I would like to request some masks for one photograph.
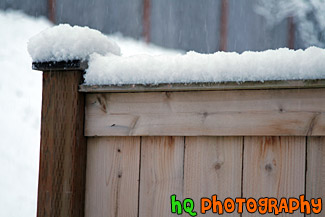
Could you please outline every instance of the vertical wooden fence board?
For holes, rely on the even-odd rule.
[[[306,197],[309,201],[312,198],[325,198],[325,137],[308,137],[307,144],[307,165],[306,188]],[[316,217],[320,215],[315,214],[311,214],[311,217]],[[324,204],[324,199],[323,202]]]
[[[109,216],[120,217],[128,216],[129,217],[136,217],[138,213],[138,188],[139,174],[140,152],[140,137],[101,137],[97,138],[88,138],[87,166],[86,195],[85,217],[90,217],[94,216],[99,217]]]
[[[184,137],[142,137],[141,148],[141,163],[140,186],[139,217],[167,216],[174,216],[176,215],[171,213],[170,198],[171,194],[176,194],[178,199],[182,199],[183,189],[183,166],[184,144]]]
[[[304,194],[305,182],[305,152],[306,142],[305,137],[245,137],[244,142],[244,156],[243,179],[243,197],[249,198],[250,197],[257,199],[261,197],[274,197],[279,199],[282,197],[299,197],[299,195]],[[253,216],[244,209],[243,217]],[[300,217],[305,215],[297,211],[294,216]],[[279,217],[284,216],[292,216],[292,214],[280,214]],[[263,216],[274,216],[274,214],[266,214]],[[256,211],[255,216],[258,216]]]
[[[223,200],[228,197],[235,198],[241,196],[242,158],[242,149],[243,137],[185,137],[185,152],[184,175],[184,198],[192,198],[194,201],[196,206],[195,210],[199,215],[200,203],[200,197],[210,197],[216,193],[218,200]],[[214,216],[218,215],[208,211],[204,216]],[[231,214],[223,214],[226,216],[240,216],[235,212]]]

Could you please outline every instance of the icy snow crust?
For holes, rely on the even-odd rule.
[[[75,60],[77,59],[82,60],[87,59],[89,55],[95,52],[99,54],[104,55],[110,53],[117,55],[121,54],[119,46],[114,42],[108,39],[108,37],[104,35],[100,32],[96,30],[85,27],[73,26],[73,27],[68,24],[60,24],[60,25],[47,29],[38,34],[30,39],[28,43],[28,50],[34,62],[56,61],[71,60]]]
[[[142,55],[137,55],[126,57],[109,54],[104,56],[95,53],[90,56],[89,63],[89,67],[85,76],[85,83],[88,85],[111,85],[134,84],[184,83],[211,82],[225,82],[230,81],[237,82],[254,81],[277,80],[292,80],[321,79],[325,79],[325,50],[315,47],[311,47],[305,50],[298,50],[296,51],[283,48],[276,50],[269,50],[261,52],[245,52],[241,54],[236,53],[218,52],[211,54],[201,54],[194,52],[189,52],[184,55],[162,55],[158,56]]]

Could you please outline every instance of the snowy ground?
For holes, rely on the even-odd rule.
[[[6,217],[29,216],[36,216],[37,187],[38,177],[39,148],[40,132],[41,94],[41,89],[42,75],[40,71],[31,71],[31,63],[32,61],[27,52],[27,42],[30,37],[52,25],[44,18],[33,18],[19,12],[11,11],[0,11],[0,70],[0,168],[0,216]],[[122,54],[128,56],[141,53],[154,54],[171,54],[177,52],[146,44],[129,38],[125,38],[118,34],[115,34],[110,37],[118,43],[121,48]]]
[[[50,26],[50,23],[44,19],[35,19],[18,12],[6,12],[0,11],[0,35],[1,40],[0,55],[0,136],[0,172],[1,176],[0,181],[0,216],[4,216],[8,217],[15,216],[35,216],[36,210],[36,199],[38,175],[39,141],[41,102],[41,88],[42,76],[41,72],[31,70],[31,60],[26,49],[26,44],[29,37],[42,30]]]

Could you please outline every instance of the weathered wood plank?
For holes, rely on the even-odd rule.
[[[156,85],[152,84],[145,85],[141,84],[135,84],[113,85],[80,85],[80,92],[96,93],[121,92],[145,92],[178,91],[193,91],[222,90],[239,90],[274,89],[283,89],[318,88],[325,88],[325,80],[319,79],[315,80],[292,80],[282,81],[277,80],[260,82],[262,81],[233,82],[207,83],[194,83],[188,84],[180,83],[164,84],[160,84]]]
[[[210,197],[216,193],[218,200],[222,200],[222,201],[228,197],[232,198],[241,197],[242,158],[243,137],[185,137],[185,153],[184,176],[184,198],[192,198],[195,202],[196,206],[195,211],[200,213],[200,197]],[[203,216],[215,216],[218,215],[209,211]],[[236,212],[229,214],[223,214],[226,216],[241,216]]]
[[[133,136],[146,135],[155,136],[159,135],[174,136],[226,136],[279,135],[283,136],[288,135],[325,135],[325,88],[322,89],[264,90],[220,91],[167,92],[155,93],[119,93],[97,94],[87,94],[86,101],[86,113],[85,136]]]
[[[325,137],[308,137],[307,144],[307,160],[306,193],[306,197],[309,201],[312,198],[322,198],[324,203],[325,193]],[[316,217],[320,215],[315,214],[311,214],[310,217]]]
[[[143,217],[162,216],[175,216],[171,213],[170,198],[172,194],[177,194],[178,199],[182,199],[183,191],[183,166],[184,144],[184,137],[142,137],[141,150],[141,164],[140,187],[139,216]]]
[[[140,152],[140,137],[102,137],[100,138],[88,138],[87,165],[86,197],[85,214],[86,217],[90,217],[94,216],[99,217],[104,217],[109,216],[120,217],[125,216],[136,217],[138,213],[138,186],[139,174]]]
[[[244,137],[244,156],[243,179],[243,197],[247,198],[252,197],[256,199],[263,197],[274,197],[280,199],[282,196],[287,198],[292,197],[299,198],[299,195],[304,194],[305,182],[305,166],[306,142],[305,137]],[[247,213],[248,212],[244,209],[243,217],[248,217],[252,215]],[[298,210],[293,216],[304,216]],[[278,216],[292,216],[292,214],[283,214],[283,213]],[[264,216],[274,216],[274,214],[267,214]]]
[[[83,134],[84,114],[84,95],[78,92],[78,85],[83,81],[83,71],[45,71],[43,75],[42,119],[39,174],[37,216],[42,217],[52,217],[67,216],[84,217],[84,205],[86,158],[86,139]]]

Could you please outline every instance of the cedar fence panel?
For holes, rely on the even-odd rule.
[[[114,92],[102,90],[106,87],[98,87],[102,92],[96,91],[96,87],[92,89],[96,93],[86,93],[86,109],[85,136],[101,138],[107,136],[140,136],[142,141],[140,171],[139,216],[174,216],[170,211],[170,195],[176,194],[178,199],[192,198],[196,203],[195,211],[199,212],[199,202],[201,197],[210,197],[215,193],[219,199],[242,197],[274,197],[280,199],[284,197],[298,197],[305,193],[307,198],[324,196],[323,172],[320,176],[314,175],[322,168],[323,160],[322,147],[325,130],[324,114],[325,106],[325,89],[320,87],[306,86],[302,88],[290,85],[283,88],[251,89],[247,87],[237,90],[227,89],[204,91],[179,90],[175,92],[155,89],[148,92],[119,93],[114,87],[107,87]],[[204,215],[199,213],[198,216],[215,216],[211,211]],[[172,138],[179,138],[178,142],[167,142]],[[241,216],[235,212],[224,216]],[[242,216],[250,216],[245,209]],[[156,151],[148,153],[148,148]],[[294,213],[298,216],[305,216],[300,213]],[[290,216],[283,213],[278,216]],[[308,155],[316,154],[317,158]],[[84,91],[88,87],[80,87]]]
[[[200,214],[200,198],[217,195],[218,199],[242,197],[276,197],[297,197],[304,193],[307,199],[312,198],[325,197],[325,156],[324,152],[325,139],[325,80],[307,81],[251,82],[240,84],[198,84],[185,86],[180,84],[153,86],[80,86],[78,92],[78,84],[82,83],[82,74],[86,65],[80,62],[73,62],[63,68],[60,62],[50,66],[45,64],[34,64],[34,68],[44,71],[42,123],[42,133],[39,183],[38,216],[116,216],[177,216],[171,213],[170,196],[175,193],[178,201],[190,197],[194,199],[197,216],[216,216],[209,211],[204,215]],[[242,216],[235,211],[225,216]],[[298,211],[294,216],[304,216]],[[244,210],[243,217],[249,216]],[[251,216],[262,216],[256,213]]]

